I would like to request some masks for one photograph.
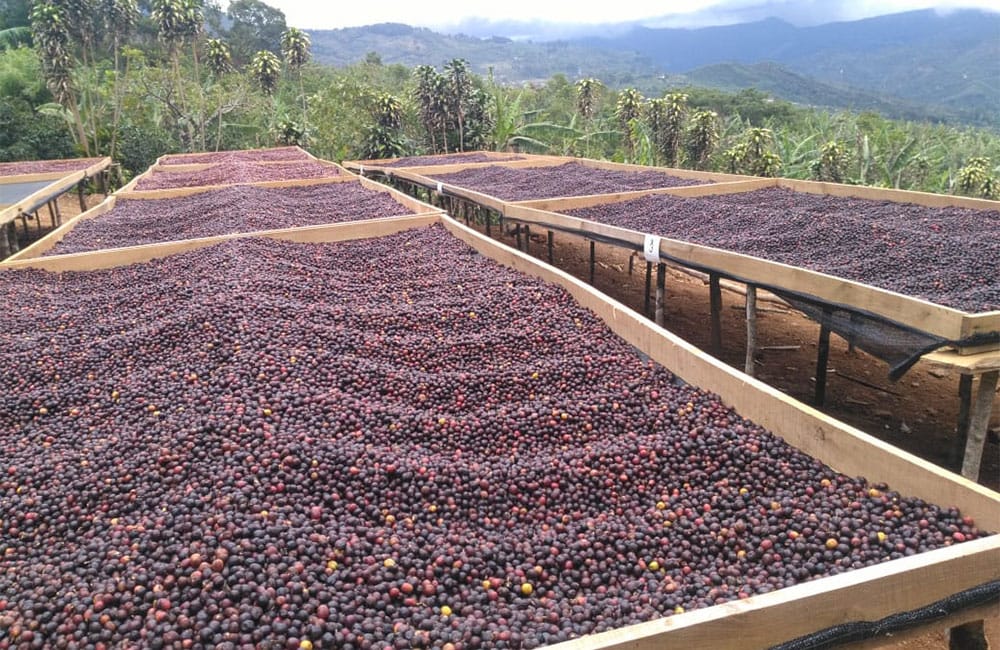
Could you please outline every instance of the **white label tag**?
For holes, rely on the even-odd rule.
[[[438,193],[442,193],[443,191],[443,183],[439,181],[437,184],[436,188]]]
[[[661,237],[649,234],[645,235],[643,250],[646,261],[658,263],[660,260],[659,252],[660,248],[660,238]]]

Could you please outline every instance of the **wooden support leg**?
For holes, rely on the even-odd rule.
[[[87,208],[84,193],[84,181],[81,181],[77,186],[77,191],[80,208],[81,212],[86,211]]]
[[[721,355],[722,347],[721,316],[722,302],[720,279],[717,274],[712,273],[709,278],[710,282],[710,293],[711,329],[710,333],[711,339],[711,346],[713,353],[717,356]]]
[[[952,454],[952,467],[956,472],[960,472],[962,468],[965,449],[967,441],[972,398],[973,376],[969,374],[961,374],[959,381],[959,409],[957,427],[957,434]]]
[[[58,200],[54,201],[53,200],[54,210],[55,208],[56,226],[61,225],[61,211],[59,205]]]
[[[7,224],[2,224],[0,227],[0,260],[4,259],[12,254],[13,254],[8,239],[8,229]]]
[[[525,225],[525,235],[524,239],[525,243],[524,252],[530,254],[530,225]]]
[[[994,396],[1000,376],[1000,371],[996,370],[982,374],[980,378],[970,413],[968,429],[968,434],[961,474],[972,481],[979,481],[980,468],[992,406]]]
[[[644,315],[648,317],[651,315],[650,308],[651,278],[652,263],[647,261],[646,263],[645,286],[644,309]]]
[[[660,326],[663,326],[665,321],[665,310],[664,306],[665,294],[665,275],[666,265],[660,262],[657,266],[656,292],[655,309],[655,323]]]
[[[10,252],[10,254],[17,253],[20,249],[17,233],[16,222],[12,221],[6,224],[7,230],[7,235]]]
[[[483,212],[484,216],[485,226],[487,236],[492,236],[491,229],[491,214],[489,209],[485,209]]]
[[[748,284],[746,288],[746,317],[747,339],[745,365],[745,373],[751,376],[755,375],[755,365],[754,360],[756,355],[757,343],[757,321],[756,298],[756,286]]]
[[[548,263],[551,264],[553,263],[553,231],[549,230],[547,233],[547,247]]]
[[[522,250],[521,233],[521,225],[517,224],[515,228],[516,246],[518,250]]]
[[[589,262],[589,281],[592,286],[595,282],[595,242],[591,239],[589,246],[590,257]]]
[[[628,274],[632,276],[632,269],[635,265],[635,253],[632,253],[632,254],[628,256]]]
[[[824,317],[820,331],[817,355],[817,360],[815,382],[815,396],[814,400],[817,407],[822,407],[825,402],[826,385],[829,354],[830,330],[826,323],[828,315],[828,311],[824,310]]]

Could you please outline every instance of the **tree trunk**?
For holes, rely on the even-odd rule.
[[[86,157],[91,157],[90,146],[85,131],[81,115],[74,95],[70,93],[67,99],[71,113],[73,117],[77,133],[78,143],[82,146]]]

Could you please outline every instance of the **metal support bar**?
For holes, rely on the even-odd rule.
[[[592,239],[589,244],[590,259],[589,260],[589,272],[590,284],[594,286],[595,280],[595,243]]]
[[[757,329],[756,286],[748,284],[746,287],[746,323],[747,339],[745,365],[745,373],[751,376],[755,376],[755,359],[757,347]]]
[[[722,349],[722,328],[721,321],[722,299],[719,274],[711,273],[709,277],[711,322],[710,325],[711,349],[716,356],[720,356]]]
[[[656,293],[655,310],[655,323],[662,327],[665,321],[665,279],[666,265],[662,262],[657,265]]]
[[[553,241],[554,235],[552,230],[547,230],[547,247],[548,263],[551,264],[553,263]]]
[[[648,317],[650,316],[650,304],[651,282],[651,277],[652,263],[647,261],[646,263],[645,284],[644,310],[644,314]]]
[[[824,308],[823,319],[821,325],[818,344],[815,380],[815,394],[814,399],[816,407],[821,407],[825,404],[827,372],[829,356],[830,330],[827,324],[830,316],[830,311]]]
[[[957,427],[957,435],[952,455],[952,467],[956,472],[960,472],[963,464],[964,454],[967,442],[972,398],[973,376],[969,374],[961,374],[959,380],[959,409]]]

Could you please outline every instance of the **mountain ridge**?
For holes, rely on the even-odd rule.
[[[877,110],[891,117],[960,122],[1000,127],[1000,12],[957,10],[942,15],[932,10],[919,10],[865,19],[799,27],[777,18],[732,25],[698,28],[631,27],[619,34],[620,25],[610,27],[607,36],[536,42],[497,36],[487,38],[447,34],[396,23],[335,30],[310,30],[316,61],[342,66],[364,59],[369,52],[377,52],[384,63],[441,65],[454,58],[466,58],[477,75],[491,72],[500,83],[542,82],[559,73],[569,78],[596,77],[612,88],[633,86],[648,94],[657,94],[670,87],[695,83],[730,90],[751,86],[790,101],[826,107]]]

